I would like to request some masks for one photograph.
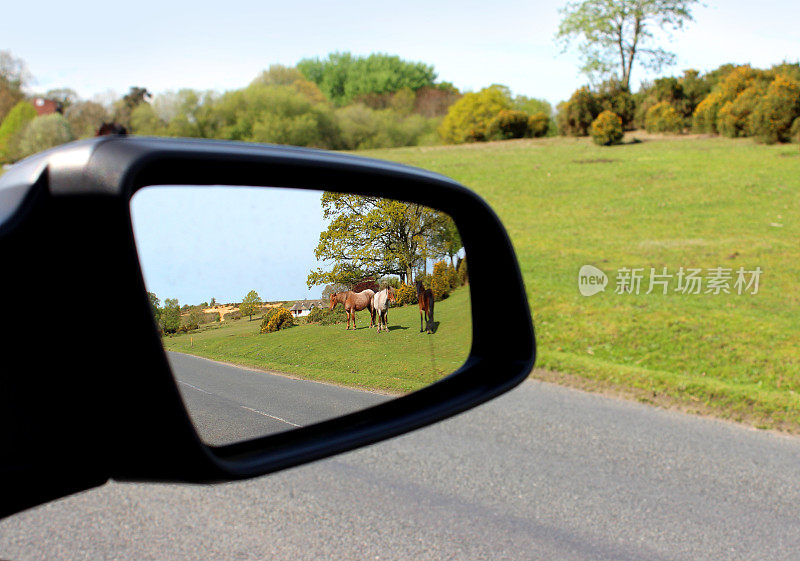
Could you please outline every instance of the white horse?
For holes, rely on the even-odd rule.
[[[377,320],[377,331],[379,334],[382,328],[388,331],[388,314],[389,304],[395,301],[395,292],[393,288],[389,287],[375,294],[372,299],[372,309],[376,312]]]

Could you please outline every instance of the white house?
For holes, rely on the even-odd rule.
[[[290,311],[293,317],[303,317],[309,315],[312,309],[319,307],[324,307],[325,303],[323,300],[303,300],[295,303],[290,309]]]

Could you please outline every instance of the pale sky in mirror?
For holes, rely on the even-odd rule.
[[[251,187],[220,187],[152,186],[138,191],[131,201],[132,221],[143,274],[148,290],[155,293],[163,304],[164,298],[178,298],[181,305],[209,302],[213,296],[218,303],[239,302],[252,289],[265,301],[320,298],[322,287],[307,288],[306,281],[309,271],[319,265],[314,256],[320,233],[326,227],[320,200],[322,191]]]
[[[440,79],[452,82],[462,90],[476,90],[496,82],[509,86],[514,93],[546,99],[555,104],[587,81],[579,72],[575,53],[560,54],[553,40],[564,1],[513,1],[492,3],[474,1],[338,2],[160,2],[142,0],[127,4],[100,2],[55,3],[47,1],[6,3],[0,23],[0,47],[25,60],[37,81],[32,89],[42,92],[55,87],[73,87],[84,99],[111,90],[121,95],[132,85],[143,86],[155,93],[186,87],[222,91],[242,87],[273,62],[292,66],[305,57],[323,57],[336,50],[363,54],[383,52],[434,65]],[[679,73],[688,67],[707,71],[729,61],[763,67],[786,60],[799,60],[800,30],[797,25],[800,6],[795,0],[710,0],[695,9],[695,21],[674,35],[667,47],[678,55],[678,64],[667,72]],[[649,76],[635,71],[633,85]]]

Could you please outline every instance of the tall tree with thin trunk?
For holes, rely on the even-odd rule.
[[[576,43],[583,62],[581,70],[592,78],[616,77],[629,92],[631,76],[635,63],[648,70],[658,71],[675,63],[676,55],[656,45],[654,33],[657,29],[667,32],[682,29],[685,23],[693,20],[691,10],[698,0],[584,0],[568,2],[560,11],[563,17],[556,38],[564,53]]]

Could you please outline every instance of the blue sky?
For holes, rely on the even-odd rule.
[[[450,81],[463,90],[475,90],[495,82],[509,86],[513,92],[558,102],[584,83],[574,54],[561,55],[553,42],[563,1],[515,1],[492,3],[482,1],[330,2],[170,2],[143,0],[135,3],[84,2],[72,3],[6,3],[0,23],[0,47],[27,61],[39,91],[62,86],[72,87],[85,98],[111,90],[122,94],[132,85],[144,86],[155,92],[186,87],[224,91],[245,85],[272,62],[293,65],[303,57],[323,56],[337,50],[363,54],[379,51],[434,65],[441,79]],[[709,0],[706,6],[695,8],[695,22],[674,36],[670,48],[679,55],[675,72],[691,67],[707,70],[730,61],[765,66],[787,59],[798,60],[800,6],[794,1]],[[634,83],[647,76],[634,72]]]
[[[321,192],[289,189],[212,187],[156,186],[138,191],[131,202],[132,220],[141,264],[148,290],[155,292],[162,302],[166,298],[178,298],[181,304],[197,304],[215,299],[220,303],[241,301],[250,290],[256,290],[264,301],[320,298],[322,286],[307,290],[306,279],[310,269],[318,266],[313,254],[321,231],[325,228],[320,201]]]

